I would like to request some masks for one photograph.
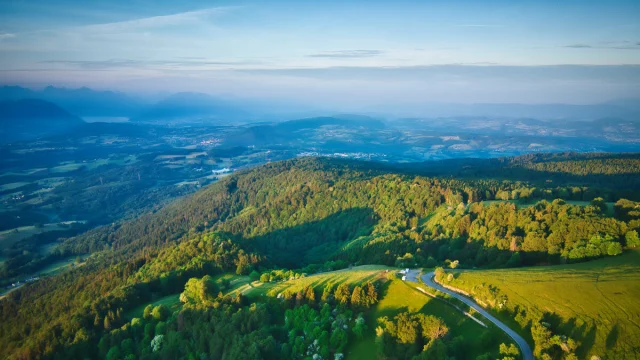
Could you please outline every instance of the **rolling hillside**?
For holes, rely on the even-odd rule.
[[[559,332],[577,341],[578,345],[576,353],[581,358],[587,359],[594,355],[609,359],[636,359],[640,354],[640,276],[640,251],[630,251],[617,257],[597,260],[587,263],[557,266],[483,271],[465,271],[457,272],[454,279],[449,284],[469,292],[480,302],[494,307],[500,317],[507,320],[513,328],[520,329],[523,335],[531,336],[529,329],[532,319],[541,318]],[[501,311],[499,303],[506,295],[506,301]]]

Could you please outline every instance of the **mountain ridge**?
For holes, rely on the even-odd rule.
[[[0,132],[0,139],[5,140],[24,140],[46,135],[54,134],[64,132],[86,123],[80,118],[71,114],[57,105],[47,101],[36,99],[22,99],[13,101],[4,101],[0,102],[0,122],[2,125]]]

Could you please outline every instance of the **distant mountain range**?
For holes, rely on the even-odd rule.
[[[174,94],[156,102],[150,101],[120,92],[93,90],[85,87],[78,89],[59,88],[50,86],[42,90],[37,91],[17,86],[0,86],[0,101],[6,101],[28,99],[39,99],[54,103],[69,112],[81,117],[125,117],[134,122],[155,123],[153,124],[208,123],[220,125],[255,122],[260,120],[273,121],[314,116],[329,112],[280,101],[215,97],[204,93],[184,92]],[[399,117],[406,116],[427,118],[450,117],[485,117],[493,119],[521,119],[528,118],[538,120],[582,120],[587,121],[605,118],[614,118],[630,121],[640,121],[640,99],[615,99],[605,103],[584,105],[562,104],[526,104],[494,103],[464,104],[430,103],[407,105],[397,104],[374,106],[367,109],[367,113],[390,117]]]
[[[141,111],[146,104],[142,101],[129,96],[123,93],[108,91],[96,91],[85,87],[78,89],[59,88],[50,86],[40,91],[36,91],[17,86],[5,86],[0,88],[0,101],[4,101],[28,99],[39,99],[54,103],[69,112],[82,117],[129,117]]]
[[[300,136],[297,132],[305,130],[317,129],[324,126],[331,126],[349,129],[378,130],[385,128],[385,123],[381,120],[365,116],[353,115],[338,115],[329,117],[318,117],[299,119],[281,122],[272,125],[264,124],[250,126],[243,131],[236,134],[226,141],[229,144],[239,146],[260,145],[259,144],[287,142]]]
[[[35,99],[24,99],[13,101],[4,101],[0,102],[0,141],[11,141],[32,139],[40,136],[65,132],[85,124],[83,120],[78,117],[73,115],[56,105],[47,101]]]
[[[138,122],[163,123],[170,122],[205,122],[219,124],[226,124],[240,120],[245,120],[250,117],[247,111],[243,110],[241,106],[201,93],[182,92],[174,94],[155,104],[145,109],[138,115],[132,118],[131,121]]]
[[[371,111],[377,111],[390,113],[394,111],[401,116],[446,117],[454,117],[471,116],[478,117],[482,116],[498,118],[533,118],[545,120],[573,120],[588,121],[606,117],[616,117],[628,120],[640,119],[640,100],[627,99],[608,103],[583,105],[565,104],[521,104],[499,103],[457,104],[428,103],[403,107],[398,105],[372,107]]]

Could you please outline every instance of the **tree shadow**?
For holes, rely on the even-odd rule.
[[[587,358],[590,350],[595,343],[596,335],[597,331],[597,327],[594,323],[590,326],[588,328],[586,323],[581,327],[582,330],[581,334],[583,335],[577,338],[582,340],[580,346],[576,350],[576,355],[580,358]],[[586,333],[583,331],[587,329],[589,330]]]
[[[451,159],[418,163],[397,165],[396,172],[409,172],[416,175],[433,176],[450,176],[477,180],[481,178],[498,180],[507,179],[524,181],[546,185],[550,180],[556,185],[586,185],[610,190],[611,198],[620,197],[639,200],[637,189],[640,184],[640,177],[633,173],[625,174],[591,174],[585,175],[573,173],[566,171],[547,171],[528,166],[525,162],[510,163],[504,158],[495,158],[491,159]],[[557,153],[549,159],[535,159],[534,163],[550,163],[564,161],[581,161],[596,160],[605,161],[611,159],[626,159],[635,160],[639,158],[637,154],[604,155],[595,157],[581,156],[575,153]],[[589,199],[573,199],[577,200],[591,200]]]
[[[618,340],[620,333],[619,327],[617,323],[612,327],[612,328],[607,336],[606,341],[606,348],[608,349],[612,349],[616,344]]]
[[[369,235],[374,225],[378,222],[378,217],[371,208],[353,208],[337,212],[323,219],[294,226],[275,230],[263,235],[243,239],[248,248],[255,248],[261,253],[266,255],[268,260],[278,266],[289,268],[298,268],[311,263],[321,263],[327,261],[345,244],[361,236]]]

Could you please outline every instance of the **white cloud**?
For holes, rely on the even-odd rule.
[[[7,39],[8,39],[16,37],[16,35],[11,33],[0,33],[0,41]]]
[[[117,22],[88,25],[81,29],[99,33],[120,33],[134,30],[158,28],[181,25],[193,25],[196,23],[204,23],[216,16],[221,15],[237,7],[216,7],[184,12],[166,15],[162,15]]]
[[[455,25],[455,27],[459,27],[476,28],[499,28],[504,27],[504,25],[494,24],[461,24],[459,25]]]

